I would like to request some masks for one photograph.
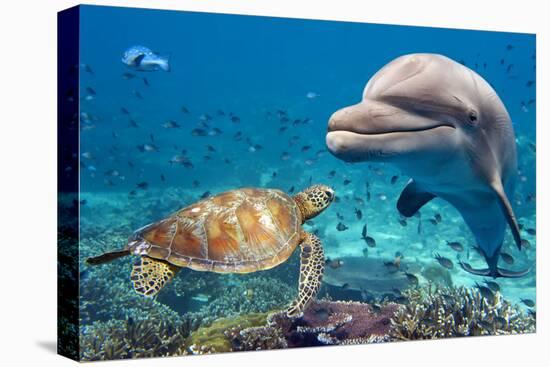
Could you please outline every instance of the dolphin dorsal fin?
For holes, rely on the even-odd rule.
[[[500,178],[499,178],[492,181],[490,185],[497,197],[502,211],[509,225],[515,242],[519,250],[521,250],[521,238],[519,226],[511,205],[502,185]]]
[[[406,217],[410,217],[414,215],[419,209],[431,200],[437,196],[424,190],[413,180],[411,179],[407,184],[400,196],[397,203],[397,209],[402,215]]]

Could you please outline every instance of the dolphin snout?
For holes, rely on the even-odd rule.
[[[350,107],[346,107],[339,110],[333,113],[329,119],[328,126],[328,131],[348,130],[349,120],[350,122],[352,113]]]

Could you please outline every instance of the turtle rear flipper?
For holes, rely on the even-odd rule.
[[[144,256],[142,255],[140,264],[134,264],[131,274],[131,278],[136,292],[145,296],[152,297],[154,296],[173,278],[180,268],[167,262]]]
[[[298,297],[287,310],[287,316],[292,318],[296,317],[300,317],[307,306],[316,295],[320,287],[324,271],[324,254],[322,245],[320,239],[311,233],[306,232],[302,232],[301,253],[301,260]]]
[[[94,257],[91,257],[86,259],[86,263],[90,265],[97,265],[107,263],[119,258],[124,257],[130,255],[130,251],[128,250],[117,250],[119,251],[114,251],[105,253]]]

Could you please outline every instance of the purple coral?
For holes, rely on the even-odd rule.
[[[395,304],[389,304],[382,306],[380,310],[375,311],[371,305],[357,302],[325,301],[315,301],[310,305],[301,318],[297,319],[289,319],[283,311],[269,316],[267,328],[280,331],[286,340],[288,347],[298,347],[333,344],[353,344],[384,340],[388,334],[391,326],[391,320],[399,306]]]

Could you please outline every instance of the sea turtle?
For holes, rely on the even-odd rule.
[[[287,309],[288,317],[298,317],[318,292],[324,270],[324,255],[321,242],[317,236],[302,229],[300,225],[322,212],[333,200],[335,196],[333,189],[324,185],[314,185],[292,197],[277,189],[242,188],[224,192],[197,202],[180,210],[166,218],[139,229],[131,235],[125,248],[86,259],[87,263],[93,265],[105,263],[118,258],[132,254],[141,256],[141,262],[133,266],[131,277],[136,292],[146,296],[155,296],[167,282],[171,280],[180,268],[186,267],[199,271],[208,271],[220,273],[248,273],[272,268],[287,260],[299,244],[301,248],[301,259],[298,298]]]

